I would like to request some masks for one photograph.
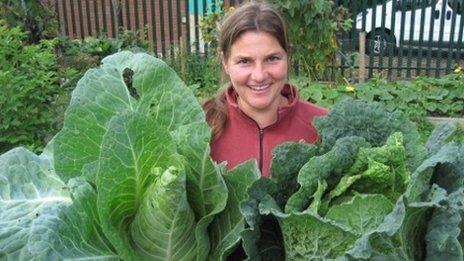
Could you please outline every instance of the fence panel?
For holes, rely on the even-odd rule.
[[[340,71],[343,76],[353,80],[357,78],[358,63],[360,55],[364,55],[368,78],[378,73],[391,80],[408,79],[420,75],[424,75],[436,77],[450,73],[457,65],[464,66],[464,58],[462,51],[464,38],[462,32],[464,21],[464,0],[358,0],[348,5],[346,1],[336,0],[335,5],[343,5],[350,10],[353,23],[352,30],[348,33],[339,33],[341,47],[338,56]],[[363,31],[367,34],[366,46],[367,54],[359,54],[359,31]]]
[[[173,55],[176,47],[207,54],[209,50],[202,40],[199,25],[201,17],[217,10],[222,3],[226,7],[239,4],[244,1],[232,0],[228,1],[212,0],[41,0],[44,4],[51,6],[56,13],[60,24],[60,33],[74,39],[82,39],[88,36],[96,37],[105,35],[111,38],[118,37],[121,32],[127,30],[137,33],[141,40],[147,40],[152,51],[161,56]]]

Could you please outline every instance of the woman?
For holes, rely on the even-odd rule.
[[[305,101],[300,100],[296,88],[288,83],[290,46],[287,36],[284,20],[273,7],[265,3],[250,2],[240,7],[225,17],[219,31],[219,45],[223,69],[230,81],[228,87],[213,98],[205,102],[204,107],[206,114],[207,120],[213,130],[213,137],[211,147],[211,156],[217,162],[227,161],[227,168],[230,169],[243,162],[253,158],[257,160],[263,176],[269,177],[270,164],[272,157],[271,153],[275,146],[287,141],[314,143],[318,138],[317,131],[311,124],[313,118],[327,114],[327,110]]]

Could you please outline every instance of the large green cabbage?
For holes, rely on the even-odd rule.
[[[89,70],[78,83],[66,112],[63,129],[56,135],[43,154],[38,156],[22,148],[15,149],[0,156],[0,260],[57,260],[61,259],[146,260],[206,260],[213,252],[221,254],[238,240],[229,235],[216,234],[210,239],[209,229],[229,233],[233,229],[240,233],[240,228],[218,226],[222,219],[234,217],[231,213],[238,213],[238,205],[226,207],[228,192],[226,182],[244,191],[259,173],[249,176],[250,167],[230,176],[230,181],[222,179],[223,167],[215,164],[209,156],[210,129],[207,125],[202,109],[194,96],[172,69],[160,60],[146,54],[126,52],[121,52],[103,59],[101,67]],[[212,223],[215,216],[221,212],[222,217]],[[238,225],[244,222],[234,216]],[[249,181],[241,181],[242,177],[250,177]],[[241,198],[231,197],[235,202]]]
[[[275,149],[271,170],[272,180],[261,179],[253,184],[247,195],[247,199],[240,207],[250,227],[242,234],[243,248],[251,260],[334,260],[462,260],[464,241],[461,231],[464,206],[464,145],[447,141],[454,131],[450,124],[437,127],[426,145],[420,143],[418,133],[413,124],[400,112],[391,113],[379,105],[358,100],[347,100],[335,106],[328,115],[314,120],[323,141],[317,145],[319,151],[301,156],[300,144],[284,144]],[[273,243],[266,239],[265,231],[274,230],[273,235],[281,238]],[[274,228],[269,228],[269,218],[277,221]],[[281,169],[288,169],[284,174]]]

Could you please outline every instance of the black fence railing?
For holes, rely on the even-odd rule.
[[[441,75],[450,73],[457,65],[464,66],[464,38],[463,34],[464,22],[464,0],[357,0],[353,1],[337,0],[336,4],[346,6],[350,11],[353,25],[350,31],[339,36],[341,46],[339,54],[339,65],[341,73],[355,79],[360,66],[358,60],[364,60],[368,78],[377,72],[389,79],[407,79],[420,75],[439,77]],[[365,32],[366,40],[360,44],[359,38],[360,32]],[[364,43],[366,52],[361,55],[358,48]],[[365,59],[358,59],[363,54]]]

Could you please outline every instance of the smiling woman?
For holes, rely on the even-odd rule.
[[[229,56],[227,60],[223,59],[224,69],[227,75],[229,75],[231,83],[237,94],[237,100],[239,108],[247,115],[254,119],[260,128],[264,128],[272,124],[277,120],[277,116],[276,112],[279,106],[283,106],[288,103],[287,98],[281,94],[283,88],[287,80],[287,73],[288,67],[286,51],[281,47],[276,39],[270,33],[262,32],[249,31],[242,34],[232,46]]]
[[[243,5],[225,17],[221,25],[219,33],[219,46],[223,70],[229,81],[226,88],[215,96],[204,103],[207,120],[213,130],[213,139],[211,145],[211,156],[217,162],[227,162],[227,168],[231,169],[237,165],[249,159],[256,159],[263,176],[270,177],[270,164],[274,147],[286,141],[313,143],[318,140],[317,132],[311,123],[314,117],[327,114],[326,110],[304,101],[300,100],[297,90],[288,81],[288,77],[290,54],[290,46],[284,21],[282,17],[273,7],[266,3],[249,2]]]

